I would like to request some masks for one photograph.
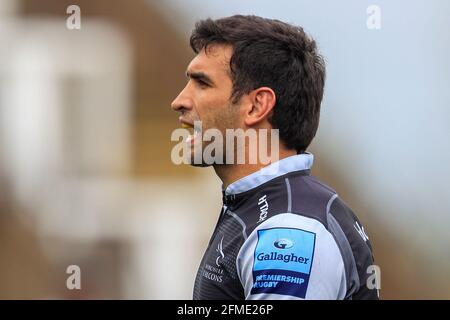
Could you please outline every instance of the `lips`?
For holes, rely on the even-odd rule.
[[[190,121],[189,121],[182,116],[184,115],[180,115],[178,119],[180,123],[182,128],[193,128],[194,126],[194,124]]]
[[[195,126],[189,122],[186,121],[180,118],[181,126],[182,128],[189,129],[189,131],[192,133],[187,137],[186,142],[186,143],[191,144],[193,144],[195,140],[201,137],[201,127],[197,126]]]
[[[193,128],[193,125],[186,123],[182,122],[184,123],[181,123],[182,128],[187,128],[185,129]]]

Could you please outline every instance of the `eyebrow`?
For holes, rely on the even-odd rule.
[[[186,71],[186,76],[191,79],[204,82],[210,85],[214,85],[214,81],[206,74],[203,72],[194,72]]]

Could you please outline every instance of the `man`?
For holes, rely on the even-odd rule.
[[[306,151],[317,131],[325,78],[324,61],[317,52],[316,43],[304,33],[303,29],[278,21],[252,16],[236,16],[214,20],[209,19],[198,22],[190,38],[190,44],[196,55],[187,68],[188,83],[172,104],[172,108],[180,113],[180,121],[184,127],[193,127],[197,123],[202,123],[187,140],[191,162],[200,166],[211,164],[223,183],[223,206],[215,229],[200,265],[194,286],[194,299],[378,299],[377,289],[367,284],[370,274],[367,270],[373,263],[372,248],[361,224],[354,214],[333,190],[310,175],[313,156]],[[237,136],[226,136],[229,129],[269,131],[271,136],[279,136],[278,146],[269,148],[269,163],[263,161],[236,163],[236,152],[243,151],[247,159],[261,148],[261,137],[257,136],[257,148],[231,144]],[[205,160],[193,161],[199,149],[204,150],[213,143],[213,139],[202,139],[202,134],[213,129],[225,138],[223,149],[215,149],[213,164]]]

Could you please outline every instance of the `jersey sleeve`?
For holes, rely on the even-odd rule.
[[[239,278],[244,289],[245,298],[249,300],[280,299],[344,299],[346,292],[346,283],[343,259],[338,246],[332,235],[320,221],[296,214],[286,213],[274,216],[257,226],[250,234],[241,247],[236,260],[236,265]]]

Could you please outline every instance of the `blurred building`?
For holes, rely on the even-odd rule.
[[[178,127],[177,117],[170,109],[170,103],[184,85],[184,70],[192,57],[186,37],[192,27],[191,21],[196,15],[195,6],[178,6],[157,1],[80,0],[75,3],[81,8],[81,30],[66,29],[68,0],[1,0],[0,6],[0,243],[0,298],[98,298],[189,299],[197,267],[220,209],[220,183],[211,170],[174,165],[170,159],[172,129]],[[348,85],[358,85],[360,69],[357,64],[340,87],[332,85],[324,102],[322,126],[312,151],[317,155],[313,173],[335,188],[357,213],[363,222],[375,248],[376,262],[381,268],[382,298],[450,298],[450,252],[445,252],[446,244],[432,249],[433,235],[441,242],[449,237],[442,233],[442,224],[449,221],[443,213],[441,220],[432,220],[419,231],[407,229],[422,222],[427,212],[445,211],[449,190],[404,195],[402,187],[407,181],[420,185],[420,180],[401,176],[404,172],[391,172],[392,179],[382,180],[376,167],[369,171],[371,162],[364,158],[381,159],[383,149],[393,153],[400,143],[381,148],[383,137],[362,134],[360,140],[345,141],[354,131],[377,133],[377,112],[362,108],[355,111],[351,108],[356,100],[336,98],[336,92]],[[348,59],[348,53],[343,49],[329,53],[329,82],[336,85],[344,76],[338,64]],[[68,265],[80,265],[82,290],[68,290],[66,285]],[[369,96],[382,105],[385,101],[371,91],[370,70],[361,85]],[[331,104],[343,111],[341,121],[331,121]],[[361,128],[356,123],[358,114],[374,125]],[[361,47],[367,44],[362,37],[353,50],[364,58]],[[408,224],[404,223],[405,210],[418,219]],[[443,209],[429,203],[433,196],[445,204]],[[393,200],[396,196],[411,200],[407,206]],[[374,62],[354,58],[364,68]],[[371,187],[365,185],[363,177],[373,177]],[[378,197],[383,191],[392,195],[381,201]],[[333,47],[334,43],[324,41],[324,48]],[[231,14],[225,5],[221,15]],[[428,78],[441,73],[433,69]],[[382,48],[382,42],[376,37],[375,44]],[[393,117],[401,124],[409,120]],[[348,158],[360,160],[357,166]],[[201,13],[211,12],[206,5]],[[436,117],[438,125],[444,117]]]
[[[211,182],[211,177],[196,173],[192,168],[174,166],[170,160],[171,143],[170,132],[179,125],[170,108],[171,100],[183,84],[183,72],[191,55],[181,38],[150,4],[144,1],[134,1],[125,5],[123,1],[79,1],[82,22],[80,31],[66,29],[66,8],[72,3],[68,1],[23,1],[18,4],[10,1],[1,3],[6,12],[1,21],[1,122],[1,189],[4,196],[0,212],[5,215],[3,227],[9,230],[1,255],[1,275],[14,282],[0,288],[2,298],[189,298],[200,254],[199,248],[206,243],[215,216],[199,220],[202,210],[219,211],[219,195],[211,194],[211,204],[186,208],[186,203],[194,200],[205,180]],[[66,289],[67,267],[72,264],[80,266],[82,277],[82,291]],[[188,251],[181,243],[194,246]],[[180,202],[173,202],[174,191]],[[29,278],[37,283],[28,283]]]

